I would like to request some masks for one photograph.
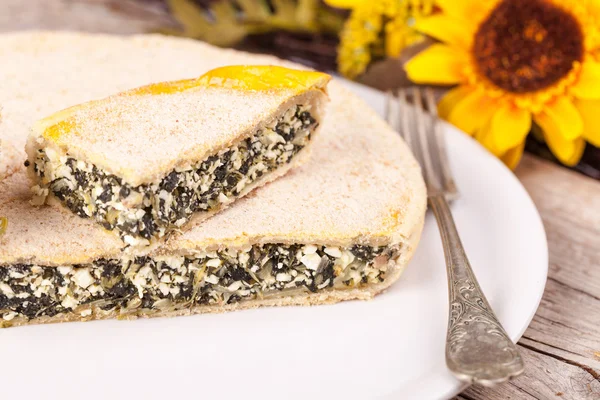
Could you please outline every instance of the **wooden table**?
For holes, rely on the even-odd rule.
[[[471,387],[457,398],[462,400],[547,399],[600,400],[600,182],[567,170],[533,156],[526,156],[515,172],[533,199],[542,217],[548,238],[549,256],[549,273],[546,288],[538,311],[519,343],[526,365],[525,373],[511,382],[492,388]]]
[[[550,262],[547,286],[539,308],[532,322],[519,343],[526,365],[525,373],[513,381],[493,388],[472,387],[456,398],[462,400],[551,399],[600,400],[600,183],[532,156],[525,156],[516,173],[534,201],[543,219],[548,239]],[[52,29],[72,29],[126,34],[151,30],[163,24],[168,20],[153,7],[139,7],[140,2],[130,0],[2,0],[3,11],[0,15],[0,31],[35,28]]]

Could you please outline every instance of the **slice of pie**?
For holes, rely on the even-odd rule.
[[[296,70],[274,66],[229,66],[211,70],[199,78],[149,85],[61,111],[37,122],[28,143],[29,169],[35,183],[36,202],[41,205],[48,196],[58,201],[81,217],[93,219],[107,229],[117,231],[128,245],[146,245],[175,229],[182,229],[192,218],[203,220],[260,186],[280,176],[306,159],[311,142],[322,120],[329,75],[317,72]]]

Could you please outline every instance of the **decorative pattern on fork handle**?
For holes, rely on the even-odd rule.
[[[437,220],[444,247],[448,275],[450,308],[446,348],[446,360],[448,367],[459,379],[488,386],[505,381],[523,372],[523,362],[515,345],[507,335],[487,301],[471,269],[452,218],[447,201],[443,196],[433,196],[429,198],[429,203]]]
[[[406,90],[400,89],[395,99],[389,96],[386,111],[388,122],[397,128],[413,152],[422,168],[428,195],[428,202],[437,220],[443,245],[447,269],[450,305],[446,349],[446,362],[448,367],[459,379],[469,382],[489,386],[505,381],[522,373],[524,368],[522,359],[515,344],[511,341],[492,310],[479,285],[471,268],[458,234],[447,199],[455,197],[457,193],[447,159],[444,139],[441,134],[436,112],[435,100],[431,89],[424,90],[414,87],[410,93],[415,107],[409,107],[409,96]],[[397,105],[397,114],[393,110],[394,101]]]

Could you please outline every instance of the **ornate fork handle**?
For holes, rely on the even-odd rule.
[[[448,274],[450,311],[446,347],[446,361],[449,368],[459,379],[488,386],[505,381],[523,372],[524,365],[516,346],[507,335],[492,310],[479,286],[468,261],[447,202],[443,194],[430,195],[428,201],[437,220],[443,244]]]

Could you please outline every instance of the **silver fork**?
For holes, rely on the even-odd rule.
[[[386,105],[386,118],[393,127],[398,130],[413,152],[422,168],[427,188],[428,203],[436,218],[443,244],[447,269],[449,293],[449,317],[446,346],[446,363],[451,372],[458,378],[467,382],[489,386],[506,381],[522,373],[524,368],[523,362],[516,345],[510,339],[495,315],[483,293],[471,268],[458,234],[450,209],[448,201],[456,197],[458,193],[451,174],[436,109],[436,103],[432,89],[414,87],[410,89],[399,89],[396,95],[388,93]],[[411,98],[413,106],[408,105]]]

